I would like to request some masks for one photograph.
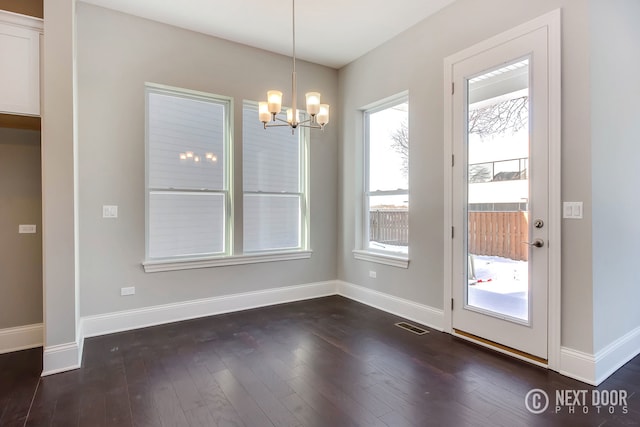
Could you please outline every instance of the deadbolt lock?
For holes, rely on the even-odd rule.
[[[539,219],[536,219],[534,222],[534,227],[538,229],[542,228],[544,225],[544,224],[543,220]]]

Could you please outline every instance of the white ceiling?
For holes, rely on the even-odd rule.
[[[296,5],[296,57],[335,68],[343,66],[426,18],[456,0],[297,0]],[[207,34],[290,56],[292,51],[291,0],[86,0],[82,0],[89,3]]]

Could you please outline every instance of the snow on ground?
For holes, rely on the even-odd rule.
[[[472,273],[469,274],[468,301],[470,305],[524,320],[528,319],[528,263],[524,261],[518,261],[496,256],[479,256],[473,255],[473,262],[475,273],[475,280],[472,280]]]
[[[389,251],[396,252],[400,255],[408,255],[408,246],[403,246],[387,244],[382,243],[374,241],[370,241],[370,249],[376,249]]]
[[[476,286],[477,288],[499,293],[507,293],[526,292],[528,289],[528,262],[524,261],[518,261],[506,258],[494,256],[488,256],[472,255],[474,261]],[[472,278],[470,273],[470,283],[473,283]]]

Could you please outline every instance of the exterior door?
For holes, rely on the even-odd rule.
[[[452,69],[452,164],[452,216],[453,234],[452,257],[452,325],[454,332],[531,358],[545,364],[547,357],[549,238],[549,92],[547,38],[546,28],[540,28],[453,63]]]

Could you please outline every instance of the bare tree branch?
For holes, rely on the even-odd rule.
[[[469,165],[469,183],[480,183],[487,182],[491,181],[493,177],[491,168],[486,166],[486,164],[478,164],[474,165]]]
[[[390,136],[393,141],[391,145],[396,152],[401,155],[402,159],[402,170],[404,177],[408,176],[408,168],[409,146],[409,139],[408,126],[406,121],[402,121],[399,128],[394,131]]]
[[[481,138],[494,134],[502,134],[508,131],[515,133],[524,127],[528,122],[528,96],[516,98],[494,104],[481,108],[469,111],[468,126],[468,133],[478,134]]]
[[[528,124],[528,96],[524,96],[493,104],[482,108],[471,110],[469,114],[468,125],[468,132],[477,134],[482,138],[494,134],[499,134],[508,132],[515,133],[524,127]],[[406,177],[408,173],[409,143],[409,135],[407,122],[403,121],[400,125],[390,136],[392,140],[392,148],[402,156],[402,171]],[[481,169],[476,169],[472,175],[472,182],[484,182],[488,179],[487,176],[488,171]]]

